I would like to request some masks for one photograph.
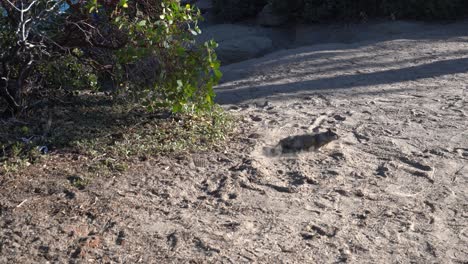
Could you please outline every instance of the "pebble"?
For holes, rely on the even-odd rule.
[[[341,115],[335,115],[334,118],[335,120],[340,121],[345,121],[346,119],[347,118]]]

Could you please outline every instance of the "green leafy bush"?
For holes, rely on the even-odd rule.
[[[164,1],[162,7],[161,14],[156,21],[151,16],[139,13],[134,17],[122,15],[116,17],[114,22],[128,33],[130,44],[116,52],[117,60],[120,69],[128,73],[128,65],[136,65],[146,58],[153,58],[157,61],[153,64],[159,69],[154,69],[159,75],[143,82],[128,78],[120,80],[120,85],[142,98],[147,107],[151,110],[161,107],[170,106],[174,112],[210,109],[213,104],[214,93],[213,86],[221,79],[220,64],[213,49],[218,45],[213,41],[207,42],[200,46],[195,45],[193,37],[201,32],[196,23],[200,16],[199,10],[193,8],[189,5],[183,7],[176,1]]]
[[[212,88],[220,78],[219,63],[214,52],[217,43],[211,41],[200,45],[194,42],[194,36],[200,33],[197,23],[201,13],[189,5],[181,6],[179,0],[125,0],[115,1],[95,0],[79,1],[57,0],[24,0],[21,6],[15,5],[16,1],[0,0],[0,91],[0,103],[7,106],[8,114],[18,114],[32,101],[41,100],[40,96],[47,96],[46,90],[75,89],[99,89],[107,83],[113,91],[132,95],[151,110],[160,107],[169,107],[174,111],[209,109],[213,104],[214,93]],[[35,90],[42,90],[31,97]]]
[[[41,62],[37,67],[38,72],[40,72],[42,79],[41,84],[49,90],[78,91],[76,90],[99,90],[97,73],[89,66],[80,62],[75,56],[69,55],[65,55],[59,60]],[[71,53],[79,53],[79,50],[72,50]]]

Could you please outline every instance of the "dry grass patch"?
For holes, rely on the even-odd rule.
[[[0,134],[0,172],[6,174],[20,173],[32,165],[37,164],[43,164],[47,160],[55,160],[72,167],[78,166],[87,173],[94,174],[124,171],[134,162],[143,161],[157,155],[165,155],[187,151],[194,151],[216,149],[227,139],[232,127],[233,119],[224,113],[220,107],[215,107],[211,113],[191,114],[173,114],[167,111],[149,113],[142,107],[111,98],[102,94],[84,94],[63,99],[48,100],[40,109],[30,110],[17,119],[1,119]]]

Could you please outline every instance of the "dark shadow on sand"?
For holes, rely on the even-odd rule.
[[[362,73],[351,75],[343,75],[334,77],[290,83],[266,85],[260,85],[245,87],[240,87],[232,86],[228,88],[222,88],[217,91],[217,102],[221,104],[231,104],[242,103],[243,101],[281,94],[292,94],[300,92],[308,92],[325,91],[354,88],[355,87],[366,87],[378,85],[399,83],[400,82],[413,81],[430,78],[434,78],[446,75],[468,72],[468,58],[454,59],[444,60],[416,66],[370,73]]]

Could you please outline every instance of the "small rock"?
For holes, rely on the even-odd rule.
[[[392,211],[388,210],[384,213],[385,216],[390,217],[394,216],[394,213]]]
[[[467,157],[468,155],[468,149],[458,148],[456,148],[455,151],[458,155],[458,156],[463,157]]]
[[[346,260],[352,256],[352,252],[348,249],[340,249],[340,253],[342,254],[342,258],[345,260]]]
[[[306,240],[310,240],[314,238],[315,234],[310,232],[301,232],[301,234],[302,238]]]
[[[335,115],[334,118],[335,120],[340,121],[345,121],[346,119],[347,118],[341,115]]]
[[[224,202],[226,202],[226,201],[230,200],[230,198],[228,194],[226,193],[223,193],[219,194],[219,199]]]
[[[365,195],[364,191],[360,189],[358,189],[353,193],[358,197],[364,197]]]
[[[306,176],[305,179],[308,184],[314,185],[318,185],[319,183],[315,178],[308,176]]]

